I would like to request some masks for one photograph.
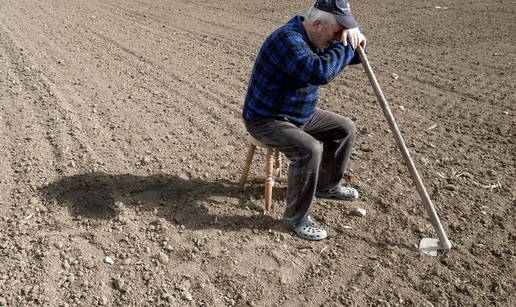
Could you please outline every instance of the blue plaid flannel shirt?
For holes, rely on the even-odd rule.
[[[287,120],[299,126],[303,125],[311,119],[314,113],[319,94],[319,85],[325,85],[334,78],[344,69],[346,65],[360,63],[360,59],[350,44],[345,46],[341,43],[336,42],[328,48],[322,49],[316,49],[310,42],[301,24],[305,17],[296,16],[287,23],[272,33],[264,42],[257,56],[248,87],[243,110],[243,119],[248,122],[254,119],[265,117]]]

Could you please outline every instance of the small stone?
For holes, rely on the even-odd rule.
[[[456,231],[460,230],[461,228],[460,224],[457,222],[452,222],[449,227],[453,230]]]
[[[353,215],[361,217],[365,217],[367,213],[365,209],[361,208],[356,208],[352,211]]]
[[[30,204],[33,205],[37,205],[39,203],[39,199],[36,197],[31,197],[29,201]]]
[[[392,73],[392,77],[395,81],[396,80],[399,78],[399,75],[395,73]]]
[[[448,184],[443,187],[443,188],[450,191],[454,191],[456,190],[456,186],[455,186],[451,184]]]
[[[7,301],[6,299],[2,297],[1,299],[0,297],[0,306],[4,307],[2,306],[7,306]]]
[[[190,180],[190,177],[188,176],[189,175],[183,172],[181,172],[177,177],[182,180],[186,181]]]
[[[283,273],[280,277],[280,283],[283,285],[285,285],[289,283],[289,278],[284,274]]]
[[[171,304],[175,303],[175,299],[174,298],[171,294],[167,293],[165,293],[162,295],[162,299],[167,301],[167,302]]]
[[[108,301],[107,297],[103,295],[103,296],[100,297],[100,304],[103,305],[107,305],[109,301]]]
[[[360,150],[364,152],[370,152],[371,150],[370,146],[367,144],[363,144],[360,146]]]
[[[86,268],[91,270],[92,269],[95,267],[95,263],[91,260],[88,259],[84,261],[84,265]]]
[[[183,292],[188,292],[191,287],[191,282],[188,280],[184,280],[184,281],[180,283],[177,287],[177,289],[182,291]]]
[[[493,254],[494,255],[497,257],[501,257],[503,254],[501,250],[497,248],[496,249],[492,249],[491,251]]]
[[[48,212],[48,208],[45,206],[41,204],[37,207],[37,210],[42,213],[44,213]]]
[[[147,156],[146,156],[142,158],[141,163],[142,165],[146,165],[150,163],[151,161],[151,159]]]
[[[70,283],[74,283],[76,278],[74,274],[70,274],[67,279]]]
[[[112,265],[114,264],[114,260],[109,256],[107,256],[104,258],[104,262],[108,264]]]
[[[121,201],[115,201],[113,205],[114,209],[118,210],[116,211],[121,211],[125,209],[125,206],[123,202]]]
[[[59,241],[60,242],[55,242],[54,245],[57,249],[61,250],[64,246],[64,245],[63,243]]]
[[[123,280],[119,278],[114,280],[114,285],[115,289],[116,289],[122,292],[127,292],[129,289],[129,285]]]
[[[435,266],[429,270],[428,273],[429,275],[433,275],[438,277],[441,276],[442,272],[441,268],[439,266]]]
[[[127,266],[131,264],[132,262],[131,258],[125,258],[123,261],[123,265],[126,265]]]
[[[172,252],[174,250],[173,246],[172,246],[168,244],[164,246],[165,251],[170,252]]]
[[[157,256],[158,259],[161,263],[166,264],[169,262],[169,256],[166,254],[162,252],[159,252]]]
[[[26,295],[30,294],[33,288],[31,285],[26,285],[28,286],[23,287],[22,292]]]
[[[188,301],[192,301],[193,299],[193,298],[192,294],[188,291],[183,291],[181,295],[182,298]]]

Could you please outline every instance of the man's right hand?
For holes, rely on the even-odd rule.
[[[362,34],[358,28],[353,28],[351,29],[344,29],[342,33],[341,40],[341,41],[346,47],[348,43],[352,43],[351,44],[354,49],[360,44],[364,49],[366,45],[366,39],[364,35]]]

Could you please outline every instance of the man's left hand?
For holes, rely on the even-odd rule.
[[[364,35],[362,34],[358,28],[354,28],[350,29],[344,29],[342,33],[341,40],[341,41],[346,47],[348,43],[352,43],[351,44],[354,49],[360,44],[364,49],[366,45],[366,39]]]

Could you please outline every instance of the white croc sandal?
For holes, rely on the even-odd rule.
[[[292,227],[298,236],[306,240],[316,241],[325,239],[327,236],[326,230],[313,221],[310,216],[308,217]]]
[[[339,185],[329,191],[323,192],[325,191],[316,191],[315,196],[318,198],[331,198],[351,201],[356,200],[359,196],[359,194],[357,190],[351,187],[345,187]]]

